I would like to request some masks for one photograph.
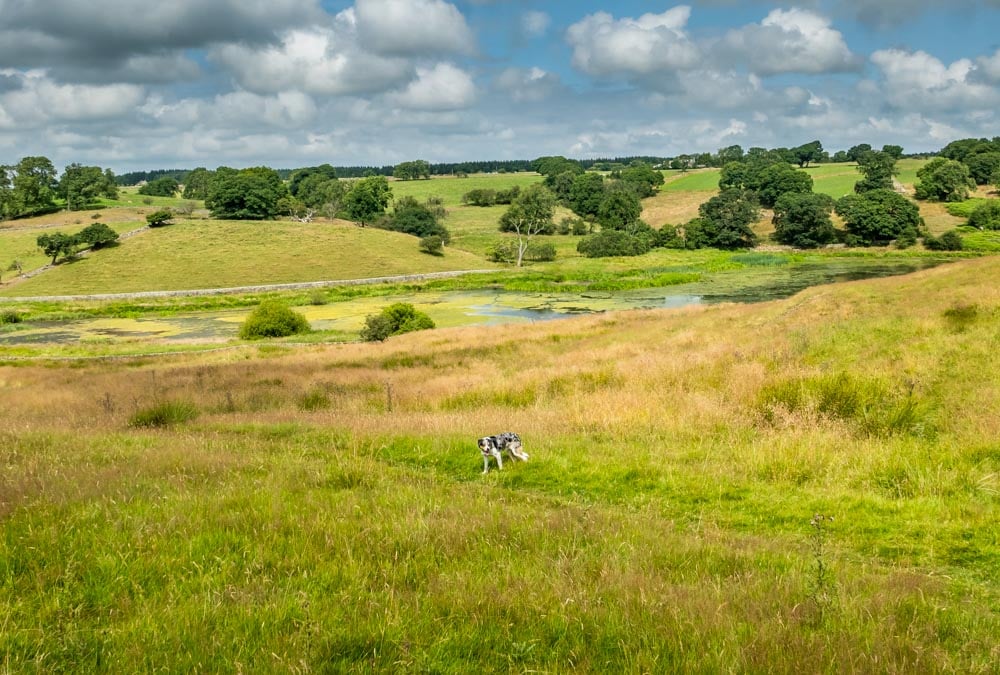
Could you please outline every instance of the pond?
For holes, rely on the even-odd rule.
[[[941,259],[874,260],[863,258],[839,258],[818,263],[749,266],[742,269],[707,275],[705,281],[675,286],[627,291],[576,293],[532,293],[486,290],[433,292],[385,297],[366,297],[323,305],[298,307],[315,329],[355,333],[363,326],[365,317],[393,302],[410,302],[429,314],[439,327],[553,320],[581,314],[631,309],[676,308],[692,305],[731,302],[750,303],[786,298],[810,286],[905,274],[941,264]],[[105,318],[31,323],[0,333],[0,345],[54,343],[128,341],[211,343],[235,340],[240,324],[250,309],[241,309],[146,318]]]

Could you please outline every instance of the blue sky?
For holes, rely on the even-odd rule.
[[[336,164],[391,164],[420,157],[431,162],[534,157],[547,154],[592,157],[709,152],[728,145],[791,146],[818,139],[831,151],[860,143],[901,145],[908,151],[936,150],[957,137],[1000,135],[1000,0],[857,0],[786,3],[703,0],[688,3],[525,0],[176,0],[164,4],[125,0],[0,0],[0,165],[27,155],[47,155],[60,167],[74,161],[125,170],[166,167]]]

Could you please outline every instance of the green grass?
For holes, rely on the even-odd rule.
[[[705,169],[687,172],[671,171],[665,171],[666,183],[660,188],[660,192],[682,192],[687,191],[700,192],[717,190],[720,171],[716,169]]]
[[[14,271],[5,271],[16,257],[24,263],[23,269],[26,273],[51,263],[51,257],[45,255],[37,245],[38,236],[49,233],[60,232],[67,234],[75,234],[93,222],[106,222],[80,215],[80,223],[70,223],[54,227],[0,227],[0,273],[4,281],[9,281],[17,275]],[[115,231],[120,234],[143,227],[146,223],[118,221],[106,223]],[[102,255],[112,249],[105,249],[92,255]],[[88,214],[92,212],[77,212],[81,214]],[[100,211],[93,213],[104,214]]]
[[[57,268],[37,277],[7,288],[2,294],[20,296],[128,292],[165,289],[187,289],[229,287],[371,277],[489,267],[485,260],[448,247],[443,257],[429,256],[419,253],[419,240],[412,236],[339,223],[239,222],[193,220],[155,229],[127,241],[120,246]]]
[[[752,307],[722,306],[687,312],[633,312],[547,324],[419,332],[374,345],[262,350],[111,363],[0,367],[0,409],[18,424],[0,429],[0,649],[9,672],[265,671],[378,672],[996,672],[1000,612],[1000,361],[993,357],[1000,309],[996,258],[957,263],[908,277],[812,289],[786,301]],[[532,460],[482,476],[476,436],[509,428],[521,432]],[[183,401],[187,412],[171,426],[138,428],[128,422],[160,401]],[[817,554],[810,520],[828,515],[824,548]],[[762,257],[726,256],[725,264],[774,267]],[[817,590],[817,555],[829,574]]]

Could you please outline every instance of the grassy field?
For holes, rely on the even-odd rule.
[[[361,228],[349,223],[242,222],[194,220],[152,230],[113,249],[56,268],[38,277],[5,287],[0,294],[23,296],[144,291],[162,289],[192,289],[372,277],[462,269],[481,269],[491,266],[481,258],[449,247],[443,257],[420,254],[416,237],[372,228]]]
[[[485,189],[502,190],[517,186],[523,188],[542,181],[543,176],[533,173],[511,173],[509,174],[471,174],[466,177],[445,176],[435,177],[428,180],[402,181],[391,181],[390,185],[395,199],[410,195],[422,202],[431,196],[441,197],[447,207],[462,205],[462,195],[474,189]]]
[[[373,345],[294,348],[278,345],[163,360],[0,366],[0,408],[12,423],[0,429],[0,648],[4,671],[109,671],[760,672],[996,672],[1000,652],[1000,362],[994,355],[1000,318],[999,259],[958,262],[906,277],[814,288],[785,301],[756,305],[622,313],[543,324],[425,331]],[[507,429],[521,432],[532,460],[483,475],[474,438]],[[136,427],[137,414],[156,408],[176,425]]]

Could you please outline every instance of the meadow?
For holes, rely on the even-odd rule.
[[[1000,361],[994,358],[1000,327],[999,259],[963,260],[908,276],[817,287],[777,302],[607,314],[539,324],[432,330],[393,338],[384,344],[243,346],[229,351],[172,357],[0,365],[0,466],[0,657],[5,671],[527,672],[996,672],[1000,651]],[[509,429],[520,432],[532,459],[482,476],[476,437]]]

